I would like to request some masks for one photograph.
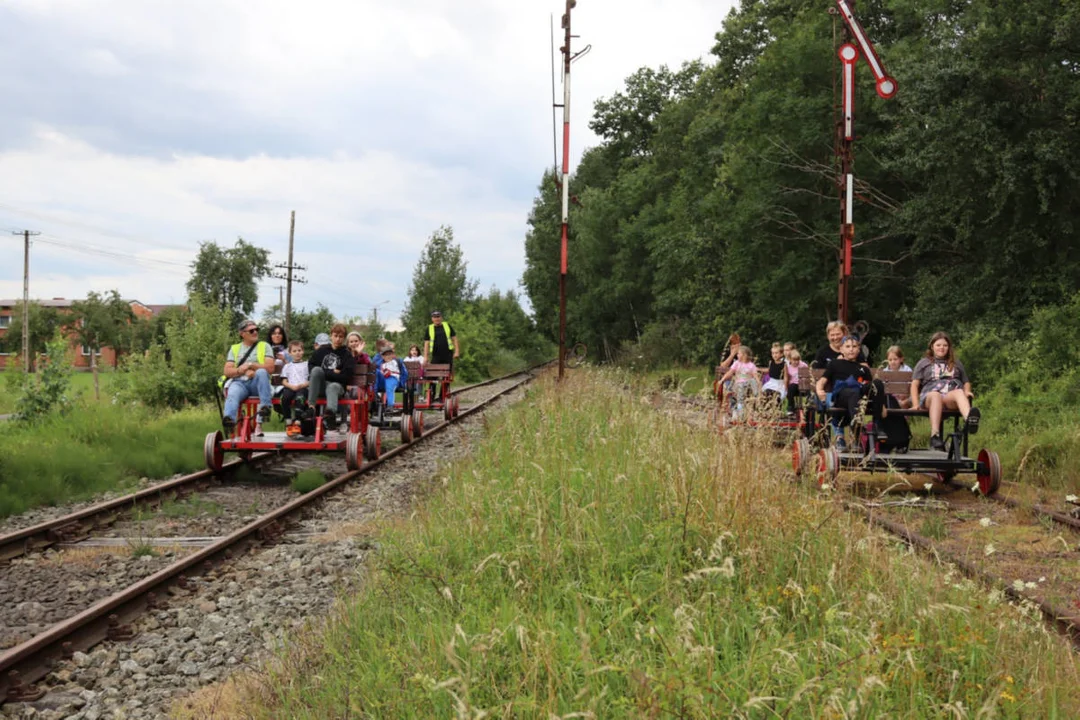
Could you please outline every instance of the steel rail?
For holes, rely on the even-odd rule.
[[[1076,647],[1080,649],[1080,617],[1056,606],[1037,594],[1019,591],[1003,578],[987,572],[961,557],[945,552],[936,546],[932,540],[900,524],[882,517],[869,508],[857,503],[844,501],[844,506],[850,511],[860,511],[870,525],[879,527],[899,537],[912,546],[929,555],[935,555],[955,565],[966,575],[998,589],[1015,601],[1033,603],[1050,623],[1062,634],[1069,638]]]
[[[116,521],[121,513],[142,505],[150,505],[161,502],[166,494],[184,490],[237,470],[245,464],[241,459],[236,459],[227,463],[217,472],[206,469],[150,486],[142,490],[86,507],[81,510],[47,521],[20,529],[0,536],[0,563],[61,542],[68,543],[75,542],[97,528],[107,526]],[[528,367],[516,372],[459,388],[453,394],[465,393],[547,365],[550,361]],[[267,452],[255,454],[247,464],[263,462],[272,457],[283,458],[283,454]]]
[[[187,571],[209,572],[215,563],[231,557],[246,545],[272,538],[280,529],[279,521],[391,459],[413,448],[420,442],[438,434],[458,421],[468,417],[535,378],[529,376],[477,404],[463,410],[453,420],[440,422],[411,443],[400,445],[354,471],[350,471],[266,514],[221,539],[124,589],[70,618],[55,624],[36,636],[0,655],[0,703],[13,700],[12,693],[25,692],[23,683],[32,683],[48,674],[55,663],[77,651],[85,650],[106,639],[128,639],[133,633],[126,624],[150,607],[157,607],[171,585],[185,586]],[[485,382],[489,384],[520,374],[531,372],[532,368]]]

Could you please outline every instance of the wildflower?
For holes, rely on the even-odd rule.
[[[996,549],[992,543],[988,543],[984,549],[984,555],[989,556],[996,552]]]
[[[989,517],[982,517],[979,522],[982,527],[987,528],[991,526],[992,522]]]
[[[979,492],[979,484],[977,480],[971,487],[971,492],[975,493]]]
[[[1066,495],[1066,499],[1065,497],[1066,502],[1071,503],[1077,503],[1080,498],[1079,499],[1077,495],[1069,494],[1071,495]]]
[[[1010,675],[1006,675],[1004,679],[1005,679],[1006,683],[1011,684],[1009,685],[1014,684],[1014,678]]]
[[[1002,690],[1001,695],[1002,698],[1009,702],[1015,702],[1016,697],[1007,691]]]
[[[1012,584],[1013,589],[1021,593],[1024,589],[1024,581],[1019,579],[1015,579]]]
[[[928,482],[924,484],[924,489],[928,492],[932,491],[933,487],[933,483]]]
[[[821,485],[821,489],[822,491],[826,491],[831,490],[832,486],[830,484],[826,483]]]
[[[1024,584],[1025,588],[1030,590],[1032,589],[1036,589],[1037,585],[1036,583],[1032,582],[1029,581]]]
[[[1045,576],[1041,576],[1038,581],[1040,583],[1042,583],[1046,581],[1046,577]]]

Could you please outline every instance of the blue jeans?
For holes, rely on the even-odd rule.
[[[824,414],[827,409],[833,407],[833,392],[827,392],[825,401],[823,402],[814,395],[814,402],[818,411]],[[831,428],[834,436],[839,436],[841,431],[840,428],[840,419],[829,415],[825,415]]]
[[[376,391],[380,393],[385,392],[387,399],[386,406],[392,409],[395,401],[395,395],[399,382],[399,378],[393,377],[384,377],[380,375],[379,377],[382,381],[381,388]]]
[[[236,421],[241,403],[250,396],[258,394],[259,400],[259,409],[272,407],[272,392],[269,373],[261,367],[255,373],[253,378],[239,377],[232,379],[228,386],[223,415]]]

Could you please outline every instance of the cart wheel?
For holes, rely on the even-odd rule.
[[[793,469],[797,477],[801,475],[808,470],[813,456],[812,450],[809,441],[805,438],[798,438],[793,445]]]
[[[422,412],[418,410],[414,410],[412,414],[413,431],[414,437],[418,438],[423,435],[424,423],[424,417]]]
[[[817,479],[819,486],[833,482],[838,475],[840,463],[839,453],[834,447],[829,447],[819,451],[818,458]]]
[[[221,444],[224,436],[220,430],[208,434],[205,439],[204,444],[204,458],[207,468],[212,471],[217,472],[222,468],[224,456],[224,451]]]
[[[400,420],[400,434],[402,443],[405,444],[411,443],[413,438],[412,421],[410,416],[403,415]]]
[[[355,471],[360,469],[362,462],[362,436],[358,433],[348,433],[346,437],[345,454],[346,464],[348,471]]]
[[[373,426],[369,426],[365,438],[365,453],[369,460],[377,460],[381,454],[381,437],[377,427]]]
[[[460,412],[459,402],[459,398],[456,396],[451,396],[450,401],[452,405],[452,413],[454,418],[457,418]]]
[[[444,401],[444,419],[448,422],[453,419],[453,408],[452,399],[448,397]]]
[[[999,489],[1002,473],[1001,463],[997,453],[983,448],[979,454],[977,460],[979,466],[985,469],[985,474],[979,471],[977,478],[980,493],[984,496],[993,495]]]

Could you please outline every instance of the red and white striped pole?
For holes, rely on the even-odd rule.
[[[559,368],[558,377],[561,381],[564,377],[566,354],[566,288],[568,260],[569,188],[570,131],[570,69],[572,57],[571,50],[571,11],[576,5],[576,0],[566,0],[565,13],[562,17],[562,27],[564,31],[564,44],[561,50],[563,57],[563,135],[561,181],[561,229],[559,299]]]

